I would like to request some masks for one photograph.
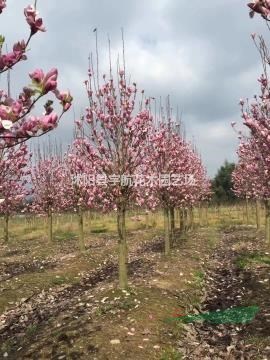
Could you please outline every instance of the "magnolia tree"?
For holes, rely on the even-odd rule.
[[[158,206],[163,207],[164,213],[165,239],[165,255],[169,254],[174,237],[175,219],[175,209],[184,209],[187,207],[192,208],[196,202],[206,194],[206,188],[209,192],[209,188],[210,182],[207,188],[206,174],[199,157],[189,144],[183,140],[179,134],[173,129],[170,123],[168,125],[163,123],[154,129],[149,139],[149,143],[147,156],[144,161],[145,172],[149,175],[146,184],[146,190],[142,187],[141,201],[147,203],[149,207]]]
[[[179,191],[183,190],[185,175],[188,171],[187,167],[180,169],[180,162],[186,159],[187,152],[186,151],[185,144],[181,142],[178,136],[174,133],[166,125],[162,125],[154,131],[150,138],[150,150],[146,159],[146,163],[149,176],[153,176],[153,183],[148,182],[150,193],[164,210],[165,244],[165,254],[168,255],[170,251],[174,225],[174,210],[179,198]]]
[[[66,204],[66,208],[70,210],[75,211],[78,217],[79,239],[79,244],[81,252],[85,251],[84,232],[84,210],[103,208],[103,199],[104,195],[101,187],[97,187],[95,183],[96,173],[96,168],[85,161],[85,149],[87,148],[88,154],[94,149],[88,148],[88,144],[81,139],[76,139],[64,159],[64,179],[65,195],[67,200]]]
[[[40,214],[47,215],[47,222],[48,240],[52,243],[53,237],[53,219],[52,215],[56,212],[68,207],[69,203],[69,199],[66,195],[66,173],[61,159],[56,156],[50,156],[46,158],[39,158],[38,162],[31,167],[31,190],[32,198],[31,211]]]
[[[29,175],[29,169],[28,165],[29,155],[26,146],[23,144],[11,149],[4,149],[0,150],[0,191],[1,195],[0,204],[0,214],[4,215],[4,239],[7,243],[9,239],[9,218],[13,213],[18,211],[23,204],[26,197],[29,191],[26,187],[27,179],[27,175]]]
[[[4,90],[0,90],[0,148],[5,148],[14,146],[31,138],[40,136],[48,132],[57,126],[59,120],[62,116],[71,106],[72,98],[68,91],[62,92],[57,89],[57,81],[58,73],[57,69],[53,68],[47,74],[40,69],[35,70],[29,74],[31,81],[30,86],[24,87],[18,97],[14,99]],[[4,36],[0,35],[0,74],[9,71],[22,61],[28,60],[26,54],[32,39],[37,33],[46,31],[42,19],[38,17],[36,6],[29,6],[23,10],[25,17],[30,29],[29,35],[27,39],[15,43],[11,52],[4,53],[3,48],[5,44],[5,40]],[[54,95],[60,103],[62,107],[61,113],[57,114],[52,107],[53,101],[49,100],[44,104],[45,111],[41,116],[31,115],[31,113],[37,103],[47,95]],[[0,0],[0,14],[6,7],[6,0]]]
[[[270,62],[269,51],[263,37],[252,34],[253,40],[260,54],[263,67],[263,73],[258,80],[260,84],[260,95],[255,97],[251,103],[241,100],[240,103],[242,110],[243,123],[250,131],[248,143],[248,154],[252,162],[248,165],[243,165],[243,159],[241,160],[241,153],[244,145],[240,144],[240,168],[244,166],[252,167],[256,174],[252,188],[256,188],[256,192],[261,193],[266,205],[266,235],[267,241],[270,241],[270,198],[268,192],[269,185],[270,159],[270,96],[268,74]],[[253,17],[255,13],[260,14],[268,23],[270,12],[270,2],[267,0],[256,0],[252,3],[248,3],[250,10],[250,16]],[[241,182],[236,176],[236,188],[238,193],[244,193],[249,194],[250,189],[246,189],[247,184],[242,183],[242,191],[240,190]]]
[[[260,200],[268,199],[269,195],[269,188],[268,183],[269,179],[267,173],[264,168],[264,162],[260,155],[257,151],[257,147],[256,143],[253,138],[247,139],[242,138],[237,151],[238,155],[238,163],[235,168],[232,174],[233,188],[234,191],[237,196],[246,200],[246,206],[247,222],[249,221],[248,214],[248,199],[256,199],[256,209],[257,227],[260,228]]]
[[[94,167],[99,175],[97,181],[104,192],[103,209],[115,209],[117,213],[117,224],[119,239],[119,282],[120,288],[126,288],[128,284],[127,267],[128,255],[127,251],[126,228],[125,222],[127,209],[131,201],[136,199],[136,188],[130,179],[137,173],[146,154],[146,148],[149,131],[152,123],[152,118],[148,108],[149,100],[145,101],[143,91],[141,104],[137,99],[137,87],[135,83],[129,86],[126,81],[125,72],[120,70],[116,79],[103,77],[105,83],[98,87],[98,80],[92,75],[93,71],[89,69],[89,79],[85,82],[89,101],[89,105],[83,120],[86,125],[81,133],[81,144],[84,150],[84,158],[90,168]]]

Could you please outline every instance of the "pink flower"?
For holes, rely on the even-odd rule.
[[[44,77],[44,73],[41,69],[37,69],[35,70],[31,73],[29,75],[32,80],[39,84],[43,81]]]
[[[56,91],[54,92],[57,98],[58,99],[59,99],[63,107],[63,112],[68,111],[71,106],[73,99],[69,91],[59,92],[58,90],[54,90]]]
[[[262,17],[266,19],[270,13],[270,5],[267,1],[263,0],[256,0],[252,3],[249,3],[248,6],[251,10],[250,15],[251,19],[253,17],[255,12],[261,14]]]
[[[0,0],[0,12],[1,14],[3,10],[6,6],[6,0]]]
[[[34,7],[29,5],[28,7],[24,9],[24,13],[26,18],[27,23],[30,25],[32,35],[38,32],[38,31],[42,31],[42,32],[46,31],[44,26],[43,25],[43,20],[40,18],[36,18],[38,14]]]
[[[47,131],[51,130],[56,127],[58,118],[57,114],[53,113],[51,113],[51,114],[43,116],[40,120],[40,124],[41,128],[43,131]]]
[[[57,86],[57,82],[58,70],[54,68],[53,68],[45,75],[43,71],[41,69],[37,69],[33,72],[29,74],[29,75],[32,80],[34,85],[43,95],[48,93],[48,92],[56,90]]]
[[[46,93],[48,93],[50,91],[56,90],[57,86],[58,69],[54,68],[47,73],[44,79],[43,84],[45,92]]]

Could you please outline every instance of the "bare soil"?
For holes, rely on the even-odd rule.
[[[76,241],[52,245],[44,251],[36,241],[0,248],[1,271],[0,286],[0,358],[15,359],[94,359],[100,360],[123,359],[139,360],[194,359],[270,359],[270,282],[269,275],[270,257],[262,235],[250,227],[237,226],[218,230],[214,228],[200,228],[183,239],[176,232],[176,243],[169,258],[163,255],[163,238],[161,234],[156,236],[154,230],[142,230],[129,233],[129,271],[130,285],[126,292],[117,289],[117,242],[115,236],[100,234],[87,239],[87,252],[83,255],[76,250]],[[216,325],[205,323],[183,324],[179,321],[166,321],[176,313],[193,314],[238,306],[258,305],[260,310],[252,323]]]

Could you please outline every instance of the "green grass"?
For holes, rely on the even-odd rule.
[[[255,264],[265,264],[270,265],[270,256],[265,255],[256,253],[252,253],[254,254],[246,254],[242,255],[237,258],[236,263],[239,268],[243,269],[250,265]]]
[[[183,359],[183,357],[181,353],[174,349],[174,348],[171,347],[163,351],[162,356],[161,354],[160,360],[179,360]]]
[[[96,234],[109,232],[107,231],[109,230],[105,227],[95,227],[97,228],[92,228],[91,231],[91,233]]]
[[[53,234],[53,238],[58,241],[64,241],[66,240],[75,238],[77,234],[74,231],[58,229],[56,230],[55,230]]]
[[[201,271],[195,271],[194,274],[195,280],[197,283],[201,283],[204,279],[205,274]]]

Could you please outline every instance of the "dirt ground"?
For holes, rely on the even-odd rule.
[[[45,247],[37,240],[19,242],[15,244],[0,247],[0,358],[15,359],[139,359],[266,359],[270,358],[270,297],[269,278],[270,256],[264,243],[262,234],[255,231],[253,227],[236,226],[219,229],[214,227],[198,229],[183,239],[176,233],[177,241],[169,258],[163,256],[163,236],[152,229],[129,232],[129,269],[130,285],[127,291],[117,290],[117,236],[100,233],[87,239],[87,251],[83,255],[78,252],[75,239]],[[225,309],[229,307],[257,305],[260,310],[252,323],[217,325],[202,323],[184,324],[180,321],[167,321],[175,313],[190,314]]]

